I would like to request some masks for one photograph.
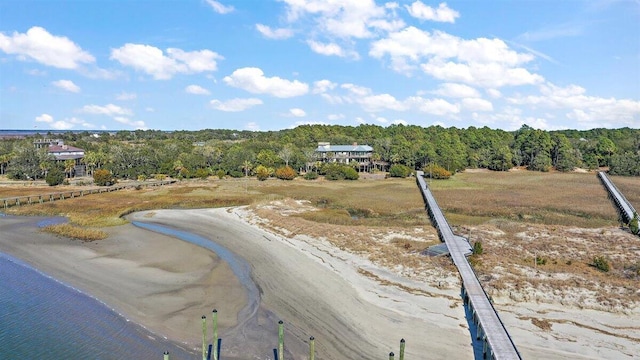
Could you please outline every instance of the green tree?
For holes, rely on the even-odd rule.
[[[50,186],[55,186],[59,185],[63,183],[65,179],[65,175],[63,171],[57,166],[53,166],[48,172],[45,178],[46,183]]]
[[[15,148],[15,154],[7,168],[7,174],[9,178],[19,180],[29,180],[42,179],[44,176],[42,169],[40,168],[40,164],[53,158],[47,153],[46,149],[36,149],[31,143],[25,143]]]
[[[389,176],[392,177],[396,177],[405,178],[411,175],[412,171],[412,169],[407,166],[399,164],[395,164],[390,167],[389,172]]]

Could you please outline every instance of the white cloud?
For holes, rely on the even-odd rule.
[[[317,27],[317,32],[330,36],[344,39],[355,38],[369,38],[379,31],[393,31],[403,27],[405,23],[395,15],[393,7],[378,6],[373,0],[344,0],[340,1],[330,0],[283,0],[287,5],[287,17],[290,22],[296,21],[303,17],[308,16],[312,17]]]
[[[330,43],[326,44],[311,40],[308,40],[307,43],[311,49],[313,51],[319,54],[327,56],[333,56],[344,57],[345,55],[344,51],[338,44],[334,43]]]
[[[20,33],[14,32],[10,37],[0,33],[0,49],[8,54],[16,54],[20,60],[32,59],[42,64],[58,68],[67,69],[76,69],[82,64],[86,64],[95,62],[95,58],[89,53],[83,50],[77,45],[66,37],[52,35],[48,31],[41,27],[32,27],[25,33]]]
[[[28,74],[34,76],[46,76],[47,74],[47,72],[39,69],[32,69],[27,71]]]
[[[469,86],[463,84],[451,83],[442,83],[437,90],[432,93],[442,96],[447,97],[459,98],[480,97],[479,93],[476,89]]]
[[[340,120],[345,118],[345,115],[343,114],[331,114],[327,116],[327,118],[328,120],[333,121]]]
[[[117,116],[113,118],[113,119],[118,122],[129,126],[136,129],[140,129],[144,130],[148,128],[146,126],[144,122],[145,121],[134,121],[128,118],[119,116]]]
[[[43,122],[48,124],[48,128],[58,130],[66,130],[71,129],[75,127],[75,125],[81,125],[86,128],[93,128],[95,125],[85,122],[84,120],[73,117],[64,120],[54,121],[54,119],[51,115],[47,114],[43,114],[36,117],[35,120],[37,122]]]
[[[226,76],[223,80],[227,85],[239,88],[252,93],[261,94],[267,94],[281,98],[287,98],[304,95],[310,90],[308,84],[295,80],[291,81],[277,77],[265,77],[262,69],[251,67],[236,69],[230,76]]]
[[[408,124],[408,122],[402,119],[398,119],[391,122],[393,123],[391,124],[396,125],[402,125],[407,126]]]
[[[313,88],[312,93],[316,94],[320,94],[336,88],[337,84],[325,79],[323,80],[315,81],[313,84]]]
[[[511,68],[499,63],[476,63],[468,64],[449,62],[443,62],[440,60],[434,59],[426,63],[421,65],[422,70],[435,78],[447,81],[461,82],[473,85],[490,88],[497,88],[505,86],[533,85],[543,82],[544,78],[540,75],[534,74],[523,68]]]
[[[502,97],[502,93],[499,90],[495,89],[486,89],[487,94],[493,98],[500,98]]]
[[[155,109],[151,107],[147,107],[146,106],[145,111],[150,112],[155,112]]]
[[[566,118],[574,121],[579,128],[610,127],[618,127],[623,126],[638,127],[640,123],[640,101],[628,99],[605,98],[586,95],[586,89],[576,85],[569,85],[565,87],[559,87],[551,83],[545,83],[540,86],[540,95],[514,96],[507,99],[508,103],[519,105],[528,105],[534,108],[544,108],[566,110]]]
[[[51,123],[53,122],[53,118],[51,115],[44,113],[34,119],[36,120],[34,121],[39,122]]]
[[[291,115],[295,117],[304,117],[307,115],[306,113],[303,109],[297,108],[293,108],[289,110],[290,115]]]
[[[271,39],[276,39],[280,40],[283,39],[287,39],[293,36],[294,34],[293,30],[287,28],[283,28],[273,29],[268,26],[261,24],[256,24],[256,29],[265,37]]]
[[[224,58],[213,51],[205,50],[186,52],[180,49],[174,48],[168,48],[165,55],[161,49],[149,45],[135,44],[128,43],[118,49],[112,49],[110,59],[116,60],[125,66],[130,66],[137,70],[142,71],[154,77],[154,79],[170,79],[177,73],[187,74],[218,70],[216,61]]]
[[[53,81],[52,84],[53,85],[63,90],[71,92],[76,93],[80,92],[80,87],[79,87],[70,80],[59,80],[57,81]]]
[[[252,107],[263,104],[262,100],[255,98],[235,98],[226,101],[222,101],[215,99],[210,101],[210,103],[214,109],[227,112],[238,112],[243,111]]]
[[[214,11],[220,14],[227,14],[232,12],[235,10],[233,6],[226,6],[219,2],[214,0],[205,0],[211,7]]]
[[[103,115],[112,116],[129,116],[134,113],[129,109],[125,108],[112,104],[108,104],[104,106],[94,105],[86,105],[78,111],[83,113]]]
[[[445,100],[441,99],[425,99],[421,97],[411,97],[406,101],[410,103],[420,111],[426,113],[439,116],[456,114],[460,112],[460,104],[453,104]]]
[[[190,85],[185,88],[185,92],[192,94],[199,95],[209,95],[210,93],[208,90],[200,86],[196,85]]]
[[[134,100],[137,98],[137,94],[135,93],[128,93],[123,91],[122,93],[116,95],[116,99],[121,101],[125,101]]]
[[[466,98],[462,100],[462,105],[465,110],[472,111],[493,111],[493,104],[489,101],[479,98]]]
[[[411,16],[423,20],[429,20],[439,22],[445,22],[454,23],[456,18],[460,16],[459,12],[448,7],[446,3],[440,3],[438,8],[433,8],[425,4],[418,0],[411,4],[410,6],[406,5],[405,6]]]
[[[255,122],[250,122],[245,125],[245,129],[251,131],[258,131],[260,130],[260,126]]]
[[[462,82],[477,86],[497,88],[503,86],[512,86],[541,83],[544,79],[539,75],[533,74],[521,66],[533,60],[535,55],[527,53],[520,53],[510,49],[506,43],[499,39],[480,38],[467,40],[439,31],[429,32],[413,27],[407,27],[401,31],[392,33],[385,38],[373,42],[369,51],[369,55],[375,58],[389,57],[391,61],[391,68],[398,72],[409,74],[419,66],[424,72],[436,78],[452,82]]]

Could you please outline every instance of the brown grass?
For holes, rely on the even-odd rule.
[[[502,295],[517,300],[548,301],[577,306],[616,310],[623,310],[637,305],[638,259],[640,255],[640,239],[618,228],[617,215],[595,174],[536,173],[525,171],[459,173],[450,179],[431,183],[436,198],[456,232],[483,242],[484,254],[478,257],[476,269],[487,291],[495,297]],[[307,235],[326,240],[341,249],[368,257],[372,261],[407,276],[416,277],[437,285],[439,280],[455,274],[455,270],[447,258],[427,258],[419,254],[422,249],[439,242],[436,231],[431,227],[415,179],[387,179],[332,182],[296,180],[288,182],[273,180],[259,182],[254,179],[187,181],[166,187],[122,191],[9,209],[9,213],[28,215],[67,215],[73,224],[84,227],[96,227],[123,224],[122,215],[135,211],[168,208],[202,208],[251,204],[258,224],[285,236]],[[613,177],[614,181],[631,202],[640,200],[640,178]],[[612,270],[608,273],[602,273],[588,265],[597,254],[610,259]],[[544,265],[534,265],[534,255],[547,260]]]
[[[71,224],[56,224],[58,225],[53,225],[43,228],[43,231],[66,237],[68,238],[86,241],[92,241],[101,240],[107,238],[108,234],[104,231],[95,229],[79,227]]]

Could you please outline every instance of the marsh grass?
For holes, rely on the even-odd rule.
[[[92,241],[101,240],[107,238],[108,234],[101,230],[89,228],[80,227],[75,225],[69,224],[58,224],[56,225],[51,225],[43,228],[43,231],[73,239],[85,241]]]
[[[518,222],[552,225],[574,226],[588,228],[597,228],[605,226],[615,226],[617,222],[617,213],[608,200],[606,192],[594,173],[537,173],[526,171],[516,171],[512,172],[495,172],[461,173],[453,177],[454,181],[433,181],[431,186],[435,197],[451,224],[478,224],[490,219],[500,218]],[[635,178],[635,184],[640,190],[640,178]]]
[[[637,260],[640,256],[640,239],[619,229],[617,215],[596,175],[575,173],[568,174],[516,171],[460,173],[448,180],[432,181],[430,185],[438,202],[456,233],[483,241],[484,254],[478,257],[476,269],[489,294],[510,296],[514,299],[559,302],[570,305],[610,309],[626,309],[639,303],[637,296]],[[185,181],[164,187],[121,191],[8,209],[8,213],[26,215],[67,215],[73,225],[89,228],[123,224],[122,216],[134,211],[170,208],[198,208],[249,205],[261,220],[260,225],[288,237],[307,235],[330,242],[338,248],[368,257],[372,261],[404,274],[439,284],[439,280],[456,273],[447,258],[425,258],[419,251],[440,241],[424,210],[424,204],[414,179],[388,179],[351,181],[295,180],[291,181],[244,179]],[[640,198],[640,178],[612,177],[614,181],[632,203]],[[604,274],[589,265],[595,255],[611,259],[612,270]],[[534,265],[534,256],[546,259],[544,264]],[[301,201],[305,204],[301,210],[290,212]]]

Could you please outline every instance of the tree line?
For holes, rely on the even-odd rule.
[[[167,131],[151,130],[119,131],[112,134],[102,133],[98,136],[87,132],[69,132],[59,135],[47,134],[46,137],[59,137],[68,144],[85,150],[84,162],[90,175],[97,169],[109,170],[115,178],[124,179],[146,178],[160,174],[180,178],[204,177],[211,175],[240,177],[260,174],[262,178],[276,175],[278,168],[290,168],[297,172],[322,174],[330,169],[317,162],[313,154],[318,142],[345,145],[356,143],[370,145],[374,148],[373,159],[379,166],[373,169],[388,171],[394,164],[410,169],[423,169],[433,165],[452,173],[468,168],[484,168],[496,171],[505,171],[515,167],[523,167],[535,171],[571,171],[579,167],[591,169],[608,167],[611,174],[618,175],[640,176],[640,130],[631,128],[551,131],[538,130],[525,125],[516,131],[471,127],[464,129],[435,126],[428,127],[397,125],[385,127],[373,125],[348,126],[328,125],[304,125],[291,129],[263,132],[210,129],[195,131]],[[44,136],[37,135],[26,139],[7,139],[0,141],[0,174],[5,174],[14,179],[42,179],[54,168],[70,177],[70,164],[56,162],[42,149],[35,149],[33,141]]]

